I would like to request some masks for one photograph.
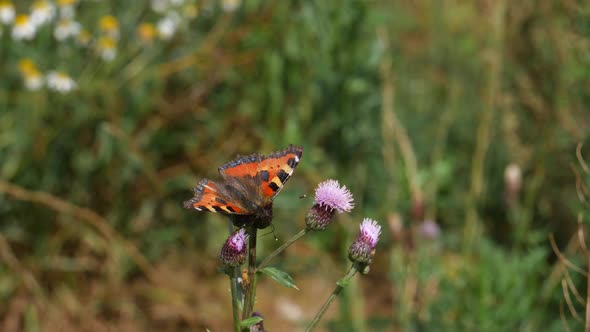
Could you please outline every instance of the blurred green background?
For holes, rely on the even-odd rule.
[[[576,145],[588,140],[590,96],[590,4],[582,0],[374,1],[155,0],[151,1],[0,1],[0,331],[229,331],[232,322],[227,280],[217,271],[219,250],[228,233],[223,216],[184,210],[181,203],[192,196],[191,188],[203,177],[218,179],[217,167],[239,154],[267,153],[295,144],[304,146],[305,153],[292,179],[275,201],[275,234],[263,234],[261,258],[301,228],[317,182],[330,178],[337,179],[354,193],[356,207],[350,215],[340,215],[326,232],[309,234],[274,262],[294,278],[301,291],[282,288],[268,278],[260,281],[256,309],[263,314],[268,331],[301,331],[348,268],[346,253],[363,217],[379,219],[384,231],[369,275],[357,277],[320,326],[324,331],[546,331],[583,330],[587,278],[571,266],[587,270],[588,252],[575,235],[585,220],[587,208],[581,203],[589,177],[576,157]],[[549,243],[551,233],[567,261],[557,258]]]

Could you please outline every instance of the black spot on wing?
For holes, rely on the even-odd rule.
[[[285,170],[280,170],[277,175],[280,180],[283,185],[289,177],[289,174],[284,171]]]
[[[288,159],[287,163],[291,168],[295,168],[295,167],[298,163],[295,158],[292,158]]]
[[[269,182],[269,187],[274,191],[276,192],[280,188],[276,183],[272,182],[270,184]]]
[[[221,207],[217,206],[212,206],[212,207],[215,211],[216,212],[225,212]]]
[[[269,172],[265,170],[259,173],[260,178],[264,181],[267,182],[269,181]]]
[[[225,208],[231,212],[235,212],[235,210],[230,206],[225,206],[227,207]]]
[[[224,205],[228,203],[227,202],[221,198],[217,197],[215,199],[216,202]]]

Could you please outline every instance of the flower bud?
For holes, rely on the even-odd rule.
[[[315,196],[314,205],[308,212],[305,219],[306,223],[308,229],[317,231],[326,229],[331,222],[335,213],[350,212],[354,206],[353,201],[353,197],[349,190],[344,186],[340,186],[337,180],[328,180],[319,184],[315,191]]]
[[[255,324],[251,326],[251,332],[265,332],[263,321],[259,321],[261,322]],[[254,312],[253,314],[252,312],[252,317],[258,317],[263,318],[263,316],[258,312]]]
[[[375,253],[375,248],[381,233],[381,228],[376,221],[366,217],[360,225],[360,231],[359,235],[353,244],[349,247],[349,259],[354,263],[359,263],[364,265],[368,265],[370,264]]]
[[[230,235],[223,246],[221,250],[220,257],[224,265],[231,267],[236,267],[240,265],[245,261],[246,257],[246,238],[247,238],[244,227],[240,229],[231,235]]]

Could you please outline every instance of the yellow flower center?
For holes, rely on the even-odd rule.
[[[29,18],[28,15],[24,14],[20,14],[16,16],[15,21],[15,26],[21,26],[25,25],[29,22]]]
[[[32,73],[38,73],[36,66],[32,60],[28,58],[24,58],[19,61],[18,66],[19,70],[22,74],[26,76]]]
[[[118,29],[119,25],[118,20],[114,17],[110,15],[107,15],[100,18],[99,25],[101,30],[106,32],[119,30]]]
[[[153,40],[156,35],[156,30],[153,24],[147,23],[144,23],[140,24],[137,30],[137,34],[140,39],[144,41],[149,41]]]
[[[100,49],[107,50],[111,49],[115,49],[116,45],[116,44],[115,40],[109,37],[101,37],[97,42],[99,50]]]
[[[76,1],[78,0],[58,0],[57,3],[60,6],[65,6],[72,5],[78,2]]]
[[[6,1],[2,0],[0,2],[0,9],[5,9],[12,8],[14,7],[12,3],[10,1]]]
[[[81,30],[78,36],[78,41],[83,44],[88,44],[90,41],[92,36],[91,35],[87,30]]]
[[[32,8],[32,9],[37,10],[46,10],[50,7],[47,1],[37,1],[33,3]]]

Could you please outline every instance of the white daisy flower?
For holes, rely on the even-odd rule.
[[[14,25],[12,29],[12,38],[15,40],[30,40],[34,38],[36,33],[36,26],[32,22],[29,16],[23,14],[16,16]]]
[[[241,0],[222,0],[222,1],[221,5],[223,10],[227,12],[232,12],[236,10],[240,5],[241,4]]]
[[[52,71],[47,76],[47,84],[49,89],[56,91],[63,94],[67,93],[77,88],[77,83],[68,75],[62,72]]]
[[[170,4],[168,0],[151,0],[151,8],[154,12],[162,14],[168,10]]]
[[[14,5],[9,1],[0,1],[0,23],[5,24],[9,24],[13,22],[15,18],[16,15]]]
[[[77,2],[77,0],[59,0],[57,1],[59,12],[59,16],[64,19],[72,19],[75,15],[75,6]]]
[[[36,73],[32,73],[24,77],[24,84],[26,88],[27,89],[31,91],[36,91],[42,88],[43,86],[43,78],[41,74],[42,73],[37,72]]]
[[[54,36],[58,41],[62,41],[70,37],[78,36],[81,30],[81,26],[78,22],[68,19],[61,19],[57,24],[54,30]]]
[[[77,36],[76,40],[78,45],[85,47],[89,46],[91,41],[92,41],[92,35],[87,30],[83,29],[81,29],[81,30]]]
[[[18,68],[23,78],[25,87],[29,90],[34,91],[39,90],[43,85],[43,77],[39,70],[38,70],[36,66],[31,59],[26,58],[21,60],[20,60],[18,64]]]
[[[177,16],[169,14],[167,16],[159,20],[157,24],[157,28],[160,38],[164,40],[168,40],[173,37],[178,27],[179,20]]]
[[[30,15],[32,23],[37,27],[38,27],[49,22],[54,18],[56,9],[54,5],[50,1],[40,0],[33,3],[31,7],[31,15]]]
[[[99,26],[101,31],[108,36],[114,39],[118,39],[120,34],[119,22],[118,22],[117,18],[111,15],[105,15],[107,16],[102,16],[99,21]]]
[[[105,61],[110,62],[116,57],[117,53],[116,42],[114,38],[108,37],[102,37],[97,41],[96,48],[97,52],[101,58]]]

